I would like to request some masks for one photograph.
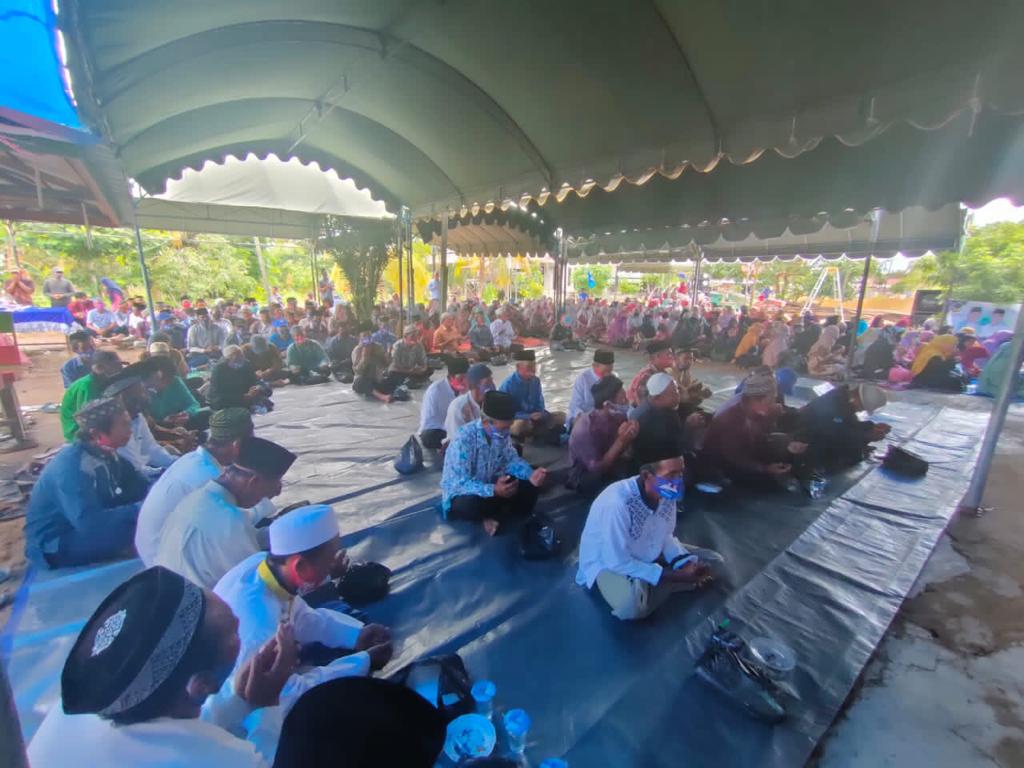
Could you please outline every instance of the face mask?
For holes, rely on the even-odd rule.
[[[229,366],[233,369],[239,369],[243,367],[246,361],[242,360],[243,361],[229,361]]]
[[[488,425],[485,430],[494,442],[501,443],[510,439],[510,429],[505,429],[501,430],[496,428],[492,425]]]
[[[681,479],[672,480],[660,477],[655,477],[655,485],[658,495],[663,499],[673,501],[680,499],[683,495],[683,483]]]
[[[629,409],[629,404],[624,404],[612,403],[611,406],[612,412],[622,414],[627,414]]]
[[[368,338],[364,338],[359,341],[360,346],[365,346],[370,344],[372,339]]]

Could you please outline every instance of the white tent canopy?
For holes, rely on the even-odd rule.
[[[317,214],[330,214],[373,219],[393,218],[383,202],[373,199],[368,190],[358,188],[352,179],[341,179],[333,169],[323,170],[316,163],[304,164],[294,157],[285,162],[272,154],[263,159],[250,154],[245,158],[227,157],[223,163],[206,162],[200,170],[186,169],[181,177],[168,181],[166,192],[156,196],[160,199],[177,202],[263,208]]]

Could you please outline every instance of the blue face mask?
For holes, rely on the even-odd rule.
[[[627,404],[612,403],[611,408],[613,412],[623,414],[627,414],[629,409],[629,405]]]
[[[499,443],[504,442],[510,439],[510,429],[497,429],[491,423],[484,429],[493,440]]]
[[[671,479],[659,477],[655,477],[655,485],[658,495],[663,499],[671,501],[680,500],[683,496],[684,488],[682,479]]]

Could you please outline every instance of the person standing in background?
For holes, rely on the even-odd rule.
[[[74,292],[74,288],[71,282],[64,277],[63,269],[55,266],[52,276],[44,281],[43,286],[43,293],[50,301],[50,307],[66,307],[69,303]]]

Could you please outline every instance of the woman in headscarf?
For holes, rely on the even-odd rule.
[[[912,379],[911,386],[918,388],[930,388],[945,391],[961,391],[963,387],[963,376],[955,371],[957,362],[956,358],[957,338],[949,333],[935,337],[918,351],[911,366]]]
[[[1006,370],[1011,364],[1012,344],[1008,343],[1012,337],[1012,332],[1006,331],[994,335],[991,340],[994,341],[1000,335],[1002,339],[991,358],[986,362],[979,375],[977,385],[977,392],[994,397],[998,394],[1006,375]],[[1020,362],[1018,359],[1017,364],[1018,370],[1017,374],[1016,397],[1024,397],[1024,378],[1019,374]]]
[[[960,334],[959,355],[962,369],[968,378],[973,379],[977,377],[990,356],[990,352],[978,340],[971,328],[964,328]],[[964,333],[971,330],[971,333]]]
[[[886,378],[893,366],[894,344],[896,333],[894,329],[890,327],[883,330],[870,346],[864,351],[863,362],[861,369],[861,375],[866,378],[873,379],[882,379]]]
[[[764,327],[761,322],[754,322],[749,327],[746,332],[737,345],[734,353],[733,362],[740,365],[749,366],[760,364],[760,356],[758,352],[758,346]]]
[[[629,342],[628,323],[628,318],[625,310],[619,309],[612,320],[609,324],[607,332],[607,337],[609,345],[618,347],[627,346]]]
[[[907,331],[903,336],[899,344],[894,352],[894,360],[896,364],[909,367],[922,345],[931,340],[935,335],[929,331]]]
[[[116,312],[119,306],[124,300],[124,292],[115,281],[107,277],[101,277],[100,282],[106,291],[109,301],[110,306],[112,311]]]
[[[840,328],[836,325],[827,325],[822,329],[819,339],[811,348],[808,354],[807,363],[808,373],[812,376],[830,378],[842,376],[845,371],[845,365],[841,351],[835,349],[840,336]]]
[[[780,366],[780,359],[787,351],[789,347],[789,335],[787,326],[782,322],[777,320],[771,324],[768,335],[768,341],[762,353],[762,363],[774,369]]]
[[[587,332],[587,340],[597,344],[601,344],[605,342],[605,336],[607,327],[602,308],[598,307],[593,310],[590,317]]]
[[[995,355],[998,350],[1004,343],[1012,338],[1012,332],[1008,330],[1001,330],[992,335],[990,338],[982,342],[982,346],[988,351],[990,357]]]
[[[735,316],[730,322],[726,330],[718,335],[714,340],[711,351],[711,359],[720,362],[727,362],[733,359],[737,347],[740,340],[740,335],[739,324]]]
[[[861,333],[856,338],[856,347],[854,352],[853,363],[854,369],[858,368],[863,365],[867,349],[881,336],[884,326],[884,319],[882,315],[875,316],[869,326]]]

